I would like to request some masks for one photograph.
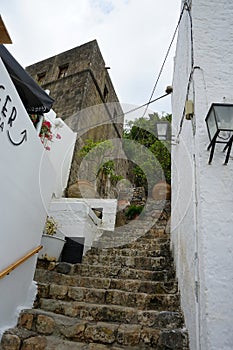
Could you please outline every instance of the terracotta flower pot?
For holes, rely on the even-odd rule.
[[[165,181],[161,181],[154,186],[152,190],[152,198],[155,200],[170,200],[171,198],[171,186],[167,183]]]
[[[96,194],[95,189],[92,183],[86,180],[79,180],[76,182],[68,188],[68,197],[71,198],[96,198]]]

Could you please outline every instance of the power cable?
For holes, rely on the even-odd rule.
[[[113,122],[117,119],[127,114],[131,113],[140,109],[157,101],[169,95],[172,92],[169,92],[156,98],[152,100],[151,101],[134,108],[129,110],[124,113],[125,112],[116,115],[115,117],[114,115],[114,121],[111,122]],[[105,119],[98,123],[93,124],[90,126],[81,128],[76,132],[80,132],[91,129],[92,128],[99,126],[110,121],[109,119]]]
[[[178,29],[185,9],[188,7],[189,10],[189,8],[187,3],[186,0],[181,11],[179,19],[173,35],[163,62],[157,78],[155,83],[150,97],[148,102],[129,110],[129,111],[118,114],[114,116],[114,121],[119,118],[126,115],[136,111],[144,107],[146,107],[144,112],[142,116],[143,118],[148,108],[148,106],[164,97],[168,96],[172,91],[172,90],[161,96],[152,100],[153,96],[159,80],[163,71],[165,64],[176,35]],[[79,129],[78,132],[88,130],[88,129],[102,125],[102,123],[109,122],[109,118],[98,123],[96,123],[90,126]]]
[[[189,77],[189,79],[186,92],[186,101],[188,98],[189,92],[191,83],[193,78],[193,76],[195,69],[200,69],[200,67],[198,66],[194,66],[194,49],[193,30],[193,24],[192,20],[191,11],[189,4],[186,2],[185,1],[183,9],[186,9],[188,12],[190,23],[190,31],[191,49],[191,71]],[[182,116],[180,122],[179,130],[176,138],[178,140],[182,130],[183,124],[185,117],[185,105],[183,111]]]
[[[148,102],[149,104],[152,99],[156,88],[162,73],[166,62],[172,46],[181,21],[184,11],[187,5],[187,2],[185,2],[183,6],[182,11],[181,11],[179,19],[170,43],[168,49],[161,67],[157,78],[153,88],[152,91],[151,95]],[[143,117],[144,117],[148,109],[148,105],[147,105],[142,116]]]

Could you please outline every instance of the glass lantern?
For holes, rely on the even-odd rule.
[[[208,133],[210,141],[208,148],[211,152],[210,156],[209,163],[210,164],[212,160],[215,146],[216,143],[221,143],[225,144],[224,151],[228,150],[226,159],[225,164],[228,162],[231,148],[232,144],[233,126],[233,104],[229,104],[213,103],[210,108],[205,119],[207,126]]]
[[[168,141],[170,138],[170,123],[167,121],[160,121],[156,122],[156,137],[161,141]]]

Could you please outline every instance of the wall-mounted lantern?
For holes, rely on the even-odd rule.
[[[207,149],[210,150],[209,164],[211,164],[213,157],[216,143],[220,143],[225,144],[223,151],[225,152],[227,149],[227,152],[224,164],[227,164],[228,162],[232,146],[233,138],[233,104],[229,104],[213,103],[211,106],[205,119],[207,126],[210,142],[210,143]]]
[[[161,141],[170,141],[171,137],[171,131],[170,122],[168,121],[157,121],[155,127],[156,125],[156,131],[155,129],[156,135],[156,137]]]

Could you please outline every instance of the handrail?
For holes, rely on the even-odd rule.
[[[0,279],[1,279],[7,275],[11,272],[17,267],[23,263],[31,257],[40,251],[43,247],[42,245],[41,245],[36,248],[32,250],[28,253],[23,256],[23,257],[19,259],[15,262],[11,264],[6,268],[0,272]]]

